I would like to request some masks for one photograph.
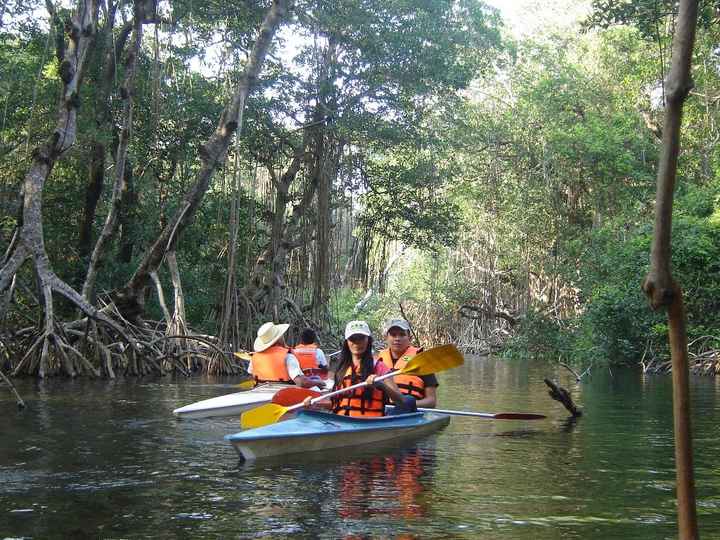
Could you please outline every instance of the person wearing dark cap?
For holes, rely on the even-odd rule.
[[[307,328],[302,331],[300,338],[300,343],[294,348],[292,352],[297,358],[301,368],[306,375],[314,376],[327,374],[328,368],[328,363],[324,353],[317,343],[317,333],[311,328]]]
[[[407,320],[400,318],[389,320],[386,326],[385,337],[389,347],[380,352],[379,359],[390,369],[402,369],[412,357],[422,350],[411,345],[410,326]],[[401,374],[395,377],[395,382],[402,393],[415,399],[417,407],[426,408],[435,408],[437,403],[437,395],[436,390],[439,384],[434,374],[419,376]]]

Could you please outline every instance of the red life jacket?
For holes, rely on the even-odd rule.
[[[333,409],[336,414],[356,417],[360,416],[371,417],[377,417],[384,416],[384,409],[386,402],[386,398],[383,391],[373,387],[360,387],[350,392],[338,396],[338,400]],[[346,388],[355,384],[362,382],[359,374],[355,372],[353,364],[347,370],[345,375],[341,382],[340,388]]]
[[[401,374],[394,377],[394,380],[400,391],[405,395],[409,395],[417,399],[423,399],[425,396],[425,384],[422,378],[418,376]],[[390,349],[385,349],[379,354],[379,358],[388,368],[399,370],[406,366],[409,360],[418,353],[419,349],[410,346],[394,364],[392,358]]]
[[[254,353],[251,360],[252,373],[257,382],[292,382],[287,369],[286,359],[289,349],[278,345],[274,345],[263,351]]]

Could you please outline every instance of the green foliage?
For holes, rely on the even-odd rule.
[[[368,178],[369,190],[361,199],[366,208],[359,221],[359,227],[380,232],[383,237],[392,240],[399,240],[407,245],[425,248],[454,244],[458,226],[458,208],[443,193],[447,179],[440,174],[431,156],[420,156],[397,149],[392,156],[370,161],[365,171]]]
[[[525,314],[515,335],[504,347],[501,354],[504,358],[523,360],[537,360],[541,361],[554,360],[577,361],[576,352],[573,348],[574,340],[557,320],[534,309],[532,309]]]
[[[635,230],[623,240],[617,233],[617,227],[608,226],[594,234],[582,259],[583,276],[582,289],[589,292],[585,302],[586,310],[578,322],[590,336],[593,345],[601,356],[614,363],[637,362],[647,347],[660,354],[667,354],[667,331],[664,313],[651,311],[640,287],[649,266],[649,256],[652,230],[647,226]],[[682,286],[688,321],[687,331],[689,339],[717,332],[720,282],[720,228],[707,215],[709,210],[706,204],[698,202],[717,200],[718,190],[713,186],[702,189],[691,189],[688,194],[677,201],[678,211],[673,227],[672,264],[673,277]]]

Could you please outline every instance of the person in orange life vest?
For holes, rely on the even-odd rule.
[[[302,331],[300,338],[300,343],[294,348],[292,352],[297,358],[301,368],[306,375],[323,375],[328,373],[328,363],[324,353],[317,344],[317,336],[314,330],[310,328],[307,328]]]
[[[282,382],[293,383],[304,388],[311,388],[317,386],[317,382],[304,375],[297,358],[291,353],[289,348],[285,343],[283,335],[289,327],[288,323],[276,325],[272,322],[266,322],[258,329],[256,338],[254,342],[254,351],[247,371],[253,375],[257,382]]]
[[[379,354],[379,358],[389,369],[400,369],[405,366],[407,361],[422,350],[411,346],[410,331],[410,326],[407,320],[399,318],[390,320],[387,324],[385,335],[388,347]],[[397,375],[395,381],[401,392],[412,397],[416,400],[416,406],[424,408],[436,408],[437,396],[436,390],[439,384],[434,374],[424,375],[425,376]]]
[[[396,412],[411,412],[406,403],[406,399],[392,380],[388,378],[374,386],[374,378],[390,371],[381,361],[375,360],[372,354],[372,335],[366,321],[351,321],[346,325],[345,337],[339,359],[328,375],[333,380],[335,390],[365,381],[369,385],[334,397],[331,402],[319,405],[331,409],[334,413],[349,416],[365,416],[370,417],[385,416],[384,408],[389,399],[394,403]],[[309,407],[311,397],[304,399],[304,406]]]

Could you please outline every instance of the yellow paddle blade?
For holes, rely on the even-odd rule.
[[[243,360],[247,360],[247,361],[251,360],[251,356],[248,352],[244,351],[238,351],[233,353],[234,355]]]
[[[249,390],[255,387],[256,384],[254,379],[247,379],[233,386],[242,390]]]
[[[269,403],[244,412],[241,414],[241,427],[244,429],[256,428],[275,423],[288,411],[288,408],[273,403]]]
[[[454,345],[450,344],[433,348],[422,352],[411,358],[405,367],[400,370],[400,373],[416,375],[428,375],[459,366],[464,363],[464,357]]]

